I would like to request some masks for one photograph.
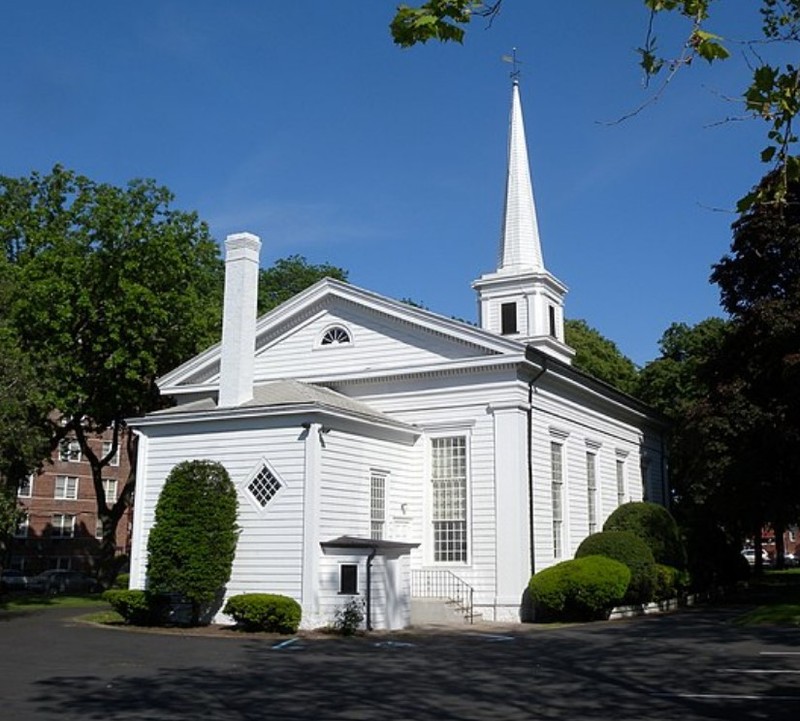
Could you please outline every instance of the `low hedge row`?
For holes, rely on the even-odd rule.
[[[238,626],[245,630],[252,631],[262,631],[286,634],[296,633],[301,620],[301,607],[294,599],[276,594],[249,593],[231,597],[225,605],[223,612],[233,618]]]
[[[130,625],[153,625],[156,621],[151,594],[144,590],[122,589],[111,589],[104,592],[102,598]]]
[[[622,563],[600,555],[591,555],[562,562],[539,572],[531,578],[529,588],[534,608],[534,618],[538,621],[579,621],[598,620],[607,618],[612,608],[620,603],[626,592],[631,576],[630,570]]]

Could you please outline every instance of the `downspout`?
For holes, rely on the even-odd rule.
[[[366,629],[368,632],[372,630],[371,611],[371,578],[372,562],[376,554],[377,550],[374,546],[367,558],[366,565],[366,607],[365,611],[366,621]]]
[[[532,409],[534,385],[544,374],[547,370],[547,360],[546,356],[542,356],[542,367],[538,374],[531,379],[528,384],[528,401],[526,413],[527,419],[527,462],[529,502],[528,506],[529,526],[530,570],[531,575],[535,575],[535,545],[534,522],[533,504],[534,492],[534,474],[532,454],[533,450],[533,416]]]
[[[668,464],[666,456],[666,446],[664,438],[664,431],[662,430],[660,437],[661,454],[662,476],[662,491],[664,502],[664,507],[669,510],[671,506],[671,500],[669,492]]]

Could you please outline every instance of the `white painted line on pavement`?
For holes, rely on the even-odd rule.
[[[739,674],[787,674],[800,675],[800,670],[787,670],[779,669],[781,670],[765,669],[716,669],[716,673]]]
[[[761,651],[759,655],[770,656],[800,656],[800,651]]]
[[[299,639],[295,637],[282,642],[276,644],[272,646],[272,649],[278,650],[282,650],[297,642]]]
[[[778,700],[782,701],[789,700],[796,700],[800,699],[800,695],[767,695],[745,694],[707,694],[675,693],[671,694],[667,693],[654,693],[653,696],[665,698],[678,698],[708,700],[740,700],[769,701]]]

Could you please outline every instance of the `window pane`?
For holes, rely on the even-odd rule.
[[[467,560],[467,488],[466,465],[466,438],[463,436],[432,439],[432,514],[434,541],[434,560],[442,562],[463,562]]]

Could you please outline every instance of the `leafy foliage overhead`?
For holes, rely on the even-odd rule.
[[[760,155],[763,162],[772,164],[779,170],[779,181],[768,188],[761,187],[739,200],[740,212],[761,200],[783,201],[789,181],[800,180],[800,158],[791,151],[799,139],[794,124],[800,110],[800,65],[769,59],[769,50],[777,45],[795,47],[800,41],[800,0],[760,0],[761,27],[753,30],[751,38],[739,42],[752,70],[752,76],[741,97],[745,112],[768,123],[767,143]],[[646,82],[661,78],[661,84],[647,104],[658,98],[677,72],[698,60],[711,64],[731,57],[730,43],[714,30],[713,0],[641,0],[649,14],[644,41],[637,51]],[[493,21],[503,7],[503,0],[486,3],[475,0],[428,0],[416,6],[399,5],[390,26],[394,42],[403,48],[433,40],[463,42],[466,27],[474,16],[481,16]],[[659,16],[669,13],[680,16],[687,24],[684,42],[675,54],[665,55],[658,46],[655,32]]]
[[[607,339],[583,320],[566,319],[565,324],[565,340],[576,352],[572,362],[573,366],[627,393],[635,393],[637,380],[637,369],[633,362],[621,353],[615,343]]]

